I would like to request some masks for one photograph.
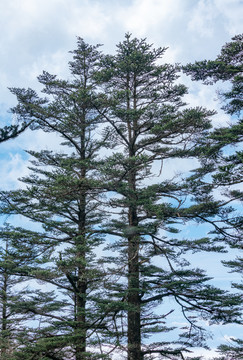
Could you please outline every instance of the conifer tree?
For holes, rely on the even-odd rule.
[[[212,84],[221,80],[226,82],[231,88],[227,91],[220,91],[220,99],[224,101],[222,108],[228,114],[232,116],[232,125],[214,130],[210,135],[208,140],[206,154],[208,158],[208,163],[211,159],[211,164],[205,169],[206,173],[211,172],[214,186],[219,187],[223,190],[223,194],[227,196],[230,201],[237,200],[238,202],[242,201],[242,193],[240,186],[243,180],[242,161],[243,153],[240,147],[242,140],[242,112],[243,104],[242,97],[243,93],[242,84],[243,54],[243,35],[240,34],[233,37],[231,42],[227,43],[222,47],[221,52],[215,60],[209,60],[199,61],[194,64],[189,64],[183,67],[184,71],[188,74],[192,76],[192,80],[203,80],[204,84]],[[241,236],[242,226],[242,217],[237,214],[236,218],[228,225],[237,230],[239,234],[236,241],[228,243],[238,249],[242,248]],[[229,268],[234,269],[241,274],[242,268],[240,257],[238,260],[228,262]],[[226,146],[231,146],[231,155],[226,154],[230,151],[225,151]],[[202,177],[203,173],[202,169],[198,169],[199,176]]]
[[[96,46],[90,46],[79,38],[77,49],[72,52],[74,61],[70,61],[71,81],[60,80],[55,76],[45,72],[38,79],[44,86],[43,92],[48,96],[42,99],[32,89],[12,89],[18,100],[18,104],[12,111],[26,122],[33,122],[33,127],[58,134],[63,140],[61,152],[45,151],[36,152],[28,151],[33,159],[30,175],[21,180],[26,184],[26,189],[1,193],[2,213],[19,214],[37,224],[42,224],[42,230],[16,229],[17,234],[23,234],[28,244],[39,248],[39,253],[33,265],[19,270],[22,275],[49,284],[54,288],[54,292],[47,295],[40,290],[36,295],[32,293],[27,310],[31,313],[42,316],[44,324],[37,335],[37,340],[30,344],[23,355],[30,354],[32,359],[70,359],[81,360],[98,357],[96,347],[92,355],[87,347],[87,342],[91,346],[99,342],[96,333],[102,338],[106,328],[96,298],[101,289],[100,282],[101,276],[93,251],[102,241],[97,231],[102,220],[102,213],[100,209],[100,186],[95,172],[98,153],[103,145],[95,131],[101,120],[91,102],[94,97],[95,84],[93,77],[99,66],[100,54]],[[100,354],[98,358],[103,358],[106,354]]]
[[[28,324],[33,320],[33,316],[27,313],[25,305],[28,297],[28,292],[26,288],[25,277],[22,276],[19,271],[20,269],[30,265],[35,255],[35,249],[26,247],[22,242],[21,251],[15,245],[15,240],[12,236],[11,226],[7,225],[1,229],[0,265],[0,312],[1,310],[0,319],[1,328],[0,347],[1,360],[14,359],[14,354],[22,347],[30,342],[32,329]]]
[[[243,56],[243,33],[233,37],[231,42],[225,44],[222,48],[220,53],[215,60],[207,60],[195,62],[195,64],[189,64],[183,67],[185,73],[191,75],[192,79],[197,81],[202,80],[205,85],[213,84],[219,81],[227,82],[229,89],[226,91],[220,90],[219,95],[223,105],[222,108],[226,113],[232,116],[232,124],[228,127],[215,129],[210,136],[211,142],[208,141],[206,154],[208,165],[205,169],[206,174],[211,173],[214,186],[221,189],[222,194],[228,197],[228,201],[235,202],[238,207],[242,200],[242,192],[240,186],[243,180],[242,161],[243,157],[243,153],[240,147],[242,140],[242,110],[243,102],[242,98],[243,92],[242,84]],[[236,272],[242,275],[242,257],[240,253],[242,249],[242,217],[238,210],[235,216],[225,222],[227,230],[232,229],[239,235],[236,237],[228,236],[228,244],[232,247],[239,250],[239,254],[236,259],[229,261],[223,261],[223,264],[229,268],[231,272]],[[219,348],[220,353],[225,356],[219,359],[238,359],[242,357],[242,340],[238,339],[232,339],[232,345],[221,345]],[[233,283],[232,286],[237,289],[242,291],[242,283]],[[203,175],[203,170],[198,168],[198,174],[202,179]],[[231,154],[228,156],[226,146],[231,147]]]
[[[13,279],[10,278],[10,275],[8,270],[9,264],[8,242],[6,242],[4,247],[1,247],[1,263],[0,270],[1,268],[0,277],[0,309],[1,313],[0,318],[1,331],[0,344],[0,353],[1,359],[7,359],[11,353],[13,344],[12,343],[13,335],[11,330],[10,319],[9,320],[11,310],[10,309],[10,297],[11,297],[10,293],[10,289],[13,283]]]
[[[26,229],[9,226],[1,228],[1,236],[2,242],[7,242],[7,249],[1,253],[2,256],[0,265],[4,280],[3,284],[5,299],[5,305],[3,302],[2,317],[7,331],[5,331],[6,337],[10,346],[5,353],[5,357],[9,360],[26,359],[38,359],[42,356],[43,359],[64,359],[60,350],[57,355],[51,347],[47,348],[38,342],[44,342],[43,338],[49,338],[51,333],[51,323],[43,328],[42,324],[46,324],[51,316],[46,309],[63,311],[64,301],[55,301],[56,296],[53,291],[48,291],[46,288],[44,292],[38,290],[40,284],[33,283],[33,279],[36,279],[30,271],[36,271],[40,263],[40,255],[44,248],[38,245],[37,233],[29,231]]]
[[[73,52],[74,59],[70,64],[72,80],[63,81],[45,71],[39,78],[47,98],[41,98],[31,89],[12,89],[19,102],[13,110],[21,120],[45,131],[59,134],[63,141],[62,151],[28,151],[32,158],[31,174],[22,180],[27,186],[22,190],[1,193],[1,211],[5,214],[18,214],[30,220],[36,228],[14,228],[11,237],[17,239],[15,246],[20,247],[23,241],[37,252],[31,263],[18,269],[15,274],[52,286],[51,291],[29,292],[23,310],[42,320],[42,325],[33,333],[32,342],[15,353],[15,359],[76,359],[109,358],[109,351],[103,351],[103,345],[109,344],[112,348],[127,349],[129,360],[175,358],[184,358],[192,346],[204,346],[204,337],[200,319],[209,320],[213,323],[235,321],[239,318],[239,297],[209,285],[206,272],[198,268],[191,268],[189,262],[183,258],[183,254],[201,251],[224,251],[223,242],[227,236],[225,230],[220,228],[221,221],[232,210],[225,207],[225,203],[214,199],[211,193],[213,186],[202,186],[196,175],[194,185],[185,180],[186,175],[169,178],[171,160],[179,164],[182,159],[197,158],[205,153],[205,139],[210,129],[210,118],[214,112],[201,108],[187,108],[182,99],[188,89],[177,83],[179,66],[158,63],[165,52],[162,48],[154,49],[143,40],[133,39],[127,34],[125,40],[118,45],[116,55],[101,57],[97,49],[78,39],[78,49]],[[179,231],[194,221],[197,225],[207,221],[215,231],[208,236],[190,238]],[[170,322],[171,316],[179,307],[189,326],[176,330]],[[96,261],[95,256],[105,234],[109,252],[104,266],[102,259]],[[174,331],[180,335],[178,339],[172,335],[168,338],[167,331]],[[102,198],[102,191],[108,192],[107,200]],[[166,305],[166,299],[173,299],[173,305]],[[158,341],[148,339],[152,335],[157,336]],[[104,156],[104,147],[110,155]],[[22,256],[28,256],[24,250]]]
[[[233,154],[226,156],[224,152],[218,152],[228,145],[235,146],[241,143],[242,139],[242,108],[243,104],[242,95],[243,46],[243,34],[234,36],[231,42],[225,44],[222,48],[220,53],[215,60],[207,60],[195,62],[195,64],[189,64],[183,67],[184,72],[192,77],[192,80],[197,81],[202,80],[205,85],[213,84],[219,81],[227,82],[230,86],[229,90],[219,92],[220,99],[223,103],[222,109],[228,114],[232,116],[233,121],[231,126],[217,129],[211,134],[212,143],[206,156],[217,158],[219,165],[217,169],[217,174],[214,174],[215,185],[224,186],[231,186],[242,182],[242,151],[239,149]],[[238,199],[242,196],[240,192],[229,192],[228,195]]]
[[[119,259],[107,260],[117,264],[116,272],[120,268],[120,280],[110,283],[111,292],[120,309],[116,314],[119,341],[124,344],[123,334],[127,339],[128,360],[137,360],[148,359],[153,354],[157,354],[158,358],[182,358],[190,347],[203,345],[203,330],[197,321],[201,318],[216,322],[234,321],[239,312],[233,308],[239,303],[239,298],[207,284],[209,279],[204,271],[198,268],[190,268],[188,263],[180,256],[184,253],[202,251],[223,251],[222,243],[217,245],[217,236],[209,236],[192,240],[179,236],[173,239],[173,234],[179,233],[179,227],[194,221],[200,223],[208,219],[214,229],[216,221],[227,214],[223,202],[214,200],[210,192],[211,188],[202,188],[200,194],[189,187],[187,182],[180,178],[176,181],[169,179],[156,181],[155,167],[162,161],[161,170],[156,171],[166,176],[171,160],[186,159],[201,155],[200,139],[205,138],[208,134],[212,112],[200,107],[196,108],[185,107],[182,97],[187,91],[186,87],[176,83],[179,67],[167,64],[158,65],[158,61],[164,55],[165,48],[154,49],[143,40],[133,39],[127,34],[125,40],[118,44],[116,56],[107,56],[103,62],[104,66],[99,79],[103,86],[103,110],[99,112],[109,122],[105,132],[113,139],[113,154],[106,159],[102,170],[107,189],[113,194],[109,205],[117,214],[104,230],[118,239],[111,244],[110,249],[119,253]],[[162,334],[174,328],[165,324],[176,307],[162,311],[160,306],[167,298],[172,298],[181,309],[188,323],[188,327],[178,340],[166,341]],[[157,333],[161,334],[160,341],[150,343],[146,338]],[[123,322],[123,313],[127,313],[127,329]]]

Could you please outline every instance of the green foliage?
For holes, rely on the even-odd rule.
[[[239,339],[231,338],[230,340],[230,344],[228,345],[223,345],[219,346],[218,350],[219,352],[222,356],[219,358],[215,358],[215,360],[235,360],[242,359],[243,353],[243,341]]]
[[[213,181],[208,184],[202,179],[217,168],[214,162],[224,145],[239,142],[239,127],[211,131],[211,118],[214,112],[201,107],[187,108],[182,98],[187,92],[186,86],[178,83],[180,67],[161,62],[166,48],[155,49],[144,40],[134,39],[127,33],[124,41],[118,44],[116,54],[103,56],[98,50],[98,46],[90,46],[78,37],[78,48],[72,52],[74,60],[70,62],[71,80],[61,80],[45,71],[38,77],[46,97],[42,98],[32,89],[11,89],[19,101],[12,111],[33,128],[60,135],[62,152],[42,150],[28,152],[32,159],[29,175],[22,179],[24,189],[0,193],[1,214],[21,216],[30,221],[29,228],[12,226],[1,230],[2,238],[11,242],[13,262],[3,261],[3,271],[14,277],[25,279],[31,286],[23,295],[25,301],[15,301],[16,314],[25,314],[41,324],[37,328],[34,324],[28,336],[13,353],[13,359],[109,359],[115,349],[128,350],[128,360],[141,360],[153,357],[174,359],[181,358],[195,346],[206,346],[206,334],[201,322],[219,323],[240,322],[240,296],[217,288],[209,284],[210,279],[204,270],[190,266],[187,255],[198,251],[225,252],[225,243],[235,244],[240,236],[232,231],[240,228],[240,221],[230,217],[234,210],[225,202],[214,198],[213,190],[220,182],[237,181],[232,172],[241,161],[240,155],[221,164],[220,173],[213,173]],[[170,164],[188,158],[202,161],[202,166],[190,176],[170,176]],[[192,224],[208,224],[210,233],[190,239],[183,230]],[[179,309],[188,325],[178,329],[171,325],[171,314]],[[159,336],[159,341],[153,342],[152,336]],[[99,252],[104,252],[105,256],[98,256]],[[166,341],[170,332],[170,342]]]
[[[242,191],[235,186],[242,184],[242,151],[238,150],[242,142],[242,74],[243,34],[233,37],[231,42],[227,43],[223,46],[220,54],[215,60],[199,62],[185,66],[184,71],[188,74],[192,75],[192,80],[202,80],[207,84],[213,83],[220,80],[229,81],[231,85],[231,89],[225,92],[220,92],[220,96],[224,103],[223,108],[227,113],[233,116],[234,122],[237,115],[238,122],[226,128],[215,129],[210,136],[211,141],[208,144],[212,151],[207,152],[211,160],[213,155],[213,162],[210,168],[203,175],[211,172],[212,176],[213,186],[224,189],[223,194],[229,198],[228,202],[237,201],[238,205],[242,200]],[[226,221],[225,235],[228,234],[228,243],[232,248],[242,249],[242,218],[238,213]],[[232,345],[220,345],[219,352],[223,355],[220,359],[224,360],[233,359],[238,359],[242,357],[242,340],[238,339],[232,339]],[[227,261],[223,261],[223,264],[231,269],[231,272],[237,272],[242,274],[242,260],[239,255],[235,260]],[[225,155],[229,149],[228,145],[235,146],[236,150],[229,155]],[[243,289],[242,284],[237,283],[233,283],[232,286],[239,290]],[[235,240],[229,229],[233,229],[236,235]],[[202,177],[202,171],[198,168],[198,176]]]
[[[16,125],[6,126],[2,128],[0,128],[0,143],[16,137],[26,130],[30,125],[32,123],[24,122],[20,125]]]
[[[102,120],[92,104],[96,85],[92,74],[98,70],[100,55],[96,47],[88,46],[82,39],[78,39],[78,49],[74,51],[74,61],[70,62],[70,69],[73,79],[69,81],[60,80],[45,71],[38,79],[44,86],[43,91],[48,97],[41,99],[36,92],[30,89],[10,89],[18,98],[18,105],[12,110],[26,121],[31,121],[34,129],[39,128],[44,131],[57,133],[63,141],[62,146],[64,150],[60,153],[49,151],[29,152],[33,160],[29,175],[21,180],[25,185],[25,189],[8,192],[1,192],[2,205],[1,209],[4,214],[21,215],[32,222],[31,229],[14,228],[7,232],[3,231],[2,236],[13,238],[17,258],[28,256],[28,251],[35,252],[32,263],[17,267],[14,272],[38,284],[43,289],[30,293],[21,310],[42,321],[40,327],[36,330],[30,345],[25,345],[21,351],[16,352],[16,358],[40,358],[50,359],[73,358],[80,359],[96,358],[95,352],[92,356],[86,350],[86,343],[94,345],[98,342],[96,334],[107,332],[104,322],[104,314],[100,312],[99,298],[102,291],[100,284],[102,273],[95,259],[94,249],[102,243],[102,238],[96,230],[98,225],[102,220],[100,182],[94,171],[97,167],[97,157],[103,143],[94,137],[95,130]],[[53,288],[52,292],[47,293],[44,287]],[[41,230],[36,230],[35,225]]]
[[[219,54],[215,60],[207,60],[196,62],[193,64],[189,64],[183,67],[183,70],[188,74],[192,75],[192,80],[203,80],[206,84],[210,84],[220,80],[225,81],[231,81],[232,86],[231,90],[220,94],[226,103],[223,108],[230,114],[236,114],[240,115],[242,108],[242,73],[243,67],[242,63],[243,57],[242,53],[243,51],[243,34],[240,34],[233,37],[231,42],[225,44],[222,48],[220,55]]]
[[[237,321],[239,298],[207,285],[208,278],[204,272],[199,269],[192,269],[180,254],[193,251],[224,251],[222,240],[226,240],[227,235],[220,237],[225,231],[223,226],[217,226],[218,221],[225,220],[232,209],[226,209],[224,202],[214,200],[212,192],[213,186],[203,188],[198,178],[190,183],[181,179],[176,181],[170,180],[151,185],[147,185],[155,179],[154,166],[156,161],[193,157],[203,157],[205,149],[203,142],[197,140],[208,138],[210,127],[210,118],[214,113],[202,108],[185,109],[182,97],[187,91],[185,87],[174,83],[178,78],[178,67],[166,64],[160,65],[157,62],[164,53],[164,49],[152,49],[144,40],[132,39],[128,33],[124,41],[118,45],[116,55],[104,59],[105,68],[99,79],[106,95],[106,120],[110,124],[106,129],[106,133],[111,135],[115,144],[112,148],[113,155],[108,158],[101,169],[107,190],[112,192],[109,204],[115,213],[121,217],[116,216],[107,224],[105,231],[111,234],[117,239],[109,248],[115,252],[115,257],[120,256],[120,261],[114,258],[113,263],[117,264],[114,280],[109,285],[113,297],[118,298],[127,303],[128,315],[128,356],[130,360],[141,359],[143,354],[147,356],[154,353],[165,355],[166,351],[163,341],[155,345],[149,344],[145,339],[157,332],[161,334],[174,330],[165,322],[171,317],[160,309],[160,315],[156,314],[157,306],[164,304],[167,298],[172,299],[181,309],[188,323],[188,328],[181,336],[186,347],[204,344],[203,328],[198,323],[199,316],[215,323]],[[179,233],[178,226],[194,221],[198,223],[208,222],[212,227],[210,236],[203,239],[188,240],[171,239],[171,235]],[[172,341],[176,350],[168,350],[168,354],[181,356],[180,339]],[[117,327],[123,328],[124,306],[116,315]],[[119,286],[113,286],[119,273]],[[161,169],[162,175],[166,175],[166,165]],[[106,260],[111,263],[112,256]],[[219,246],[214,245],[218,240]],[[141,350],[141,343],[145,350]]]

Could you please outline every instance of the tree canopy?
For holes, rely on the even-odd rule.
[[[162,359],[185,359],[195,346],[206,346],[207,335],[203,323],[208,321],[212,324],[240,323],[240,298],[238,294],[214,287],[205,269],[191,266],[188,258],[196,253],[211,252],[220,253],[227,250],[227,244],[234,245],[240,238],[240,219],[234,216],[234,210],[227,201],[216,198],[214,191],[223,169],[214,174],[210,184],[202,180],[215,169],[218,157],[224,145],[222,138],[227,136],[226,144],[234,143],[230,136],[236,131],[235,143],[239,140],[238,128],[212,130],[211,119],[215,112],[201,107],[191,107],[182,100],[188,89],[179,82],[180,66],[162,62],[166,48],[155,49],[143,39],[132,38],[132,34],[126,34],[124,40],[118,44],[115,55],[103,55],[97,46],[88,45],[79,37],[70,64],[70,79],[63,80],[45,71],[37,78],[43,86],[44,97],[31,89],[11,88],[18,102],[12,110],[24,124],[31,124],[32,128],[59,135],[60,139],[60,151],[44,150],[27,152],[31,158],[30,174],[21,180],[24,186],[21,190],[0,191],[1,213],[12,216],[12,226],[2,227],[1,236],[15,255],[14,265],[10,270],[5,252],[0,263],[3,279],[10,277],[24,279],[29,285],[28,291],[24,289],[17,311],[39,322],[39,326],[31,325],[30,335],[16,346],[9,359],[57,359],[61,360],[111,359],[116,351],[126,353],[129,360]],[[185,172],[177,175],[170,170],[173,165],[182,170],[181,161],[192,160],[203,165],[192,173]],[[208,233],[188,235],[186,229],[194,224],[199,227],[203,224],[207,225]],[[174,326],[173,314],[178,312],[184,317],[185,326]],[[29,220],[31,225],[15,226],[14,221],[16,215]],[[209,73],[215,79],[215,68],[210,64]],[[3,295],[2,308],[11,305]],[[207,67],[206,63],[196,65],[202,77],[202,66]],[[191,74],[195,69],[189,64],[188,70]],[[229,196],[238,197],[232,191]],[[30,259],[24,263],[18,259]]]

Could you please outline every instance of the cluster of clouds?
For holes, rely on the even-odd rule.
[[[104,49],[110,51],[114,51],[116,43],[122,40],[124,33],[128,31],[139,37],[146,37],[157,46],[170,46],[166,56],[170,61],[185,62],[203,58],[215,56],[224,42],[241,30],[241,0],[189,0],[185,1],[175,0],[135,0],[131,1],[93,0],[35,0],[11,0],[0,3],[1,36],[0,43],[1,52],[0,63],[0,80],[1,88],[0,95],[7,96],[3,89],[9,86],[22,86],[35,80],[36,75],[45,68],[57,73],[61,73],[67,58],[67,52],[75,47],[76,36],[80,36],[89,42],[105,44]],[[4,100],[4,96],[0,101]]]
[[[36,78],[44,69],[65,78],[68,76],[68,62],[72,56],[68,52],[76,47],[76,36],[82,37],[88,42],[95,44],[99,43],[104,44],[103,48],[104,52],[114,52],[118,42],[122,41],[126,32],[131,32],[134,36],[146,38],[149,43],[153,43],[155,47],[160,46],[168,46],[165,56],[165,61],[172,62],[185,63],[206,58],[214,58],[220,51],[223,44],[240,31],[241,27],[241,0],[189,0],[185,1],[177,0],[127,0],[123,1],[103,0],[38,0],[10,0],[6,2],[0,2],[0,16],[1,30],[0,47],[1,51],[0,62],[0,127],[12,121],[8,109],[16,103],[15,97],[9,92],[8,87],[30,87],[39,91],[41,89]],[[36,133],[35,142],[31,141],[34,137],[28,132],[18,139],[1,145],[0,150],[1,161],[9,163],[2,166],[2,171],[8,169],[4,180],[8,183],[9,174],[22,176],[26,157],[15,154],[23,149],[32,149],[38,144],[39,149],[48,147],[49,138]],[[220,109],[220,104],[216,102],[215,88],[205,86],[199,83],[191,82],[189,78],[183,76],[183,82],[190,87],[186,100],[190,106],[202,106],[219,111],[219,115],[214,117],[214,122],[216,126],[227,123],[229,119]],[[22,162],[21,166],[16,164]]]
[[[15,103],[15,99],[10,93],[7,87],[29,87],[38,88],[36,77],[44,70],[66,77],[68,70],[67,63],[70,58],[69,51],[76,47],[76,36],[83,37],[87,42],[104,44],[103,48],[105,52],[114,52],[116,44],[124,38],[124,34],[129,31],[136,37],[146,37],[148,41],[156,46],[164,46],[169,47],[165,55],[165,61],[185,63],[206,58],[213,58],[219,53],[221,46],[233,36],[241,31],[241,0],[189,0],[185,1],[175,0],[127,0],[123,1],[103,0],[38,0],[10,0],[6,2],[0,2],[0,20],[1,28],[0,47],[1,51],[0,62],[0,126],[7,120],[6,110]],[[213,97],[208,95],[208,99]]]
[[[147,38],[148,42],[158,46],[169,46],[164,59],[170,62],[178,62],[183,64],[207,58],[215,58],[224,43],[241,31],[241,16],[242,4],[241,0],[189,0],[185,1],[177,0],[126,0],[122,1],[104,0],[34,0],[10,0],[6,2],[0,2],[0,22],[1,26],[0,49],[0,126],[4,125],[10,118],[6,110],[17,102],[13,95],[9,92],[8,87],[31,87],[35,89],[40,89],[36,78],[44,69],[65,78],[68,74],[68,68],[67,64],[70,57],[69,51],[76,47],[76,36],[83,37],[87,42],[104,44],[104,52],[114,52],[117,43],[123,39],[126,32],[131,32],[134,36]],[[193,104],[210,104],[211,108],[216,106],[212,94],[214,90],[204,87],[197,83],[192,85],[191,97],[187,99]]]

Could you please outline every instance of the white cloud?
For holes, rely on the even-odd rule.
[[[197,5],[192,10],[191,19],[188,24],[188,29],[193,32],[198,34],[201,37],[211,37],[215,36],[216,30],[220,23],[220,19],[222,25],[224,29],[231,37],[242,30],[242,12],[240,11],[240,7],[243,8],[241,0],[201,0],[197,1]]]
[[[197,349],[193,351],[193,356],[203,356],[203,359],[212,359],[213,356],[217,356],[219,355],[216,351],[216,349],[209,350],[203,349]]]
[[[82,37],[88,37],[95,40],[101,38],[105,35],[106,28],[109,23],[111,19],[106,8],[103,3],[99,2],[95,2],[85,1],[80,2],[78,1],[71,1],[68,6],[69,16],[65,20],[65,26],[69,34],[72,36],[75,34]]]
[[[19,179],[28,175],[30,172],[28,168],[31,165],[29,161],[30,157],[27,153],[24,153],[23,149],[28,150],[39,151],[44,150],[65,151],[60,148],[60,142],[61,140],[59,136],[55,134],[46,133],[40,130],[36,131],[27,130],[22,134],[18,137],[10,140],[1,144],[0,152],[1,184],[1,189],[4,190],[22,188],[25,186]]]
[[[242,18],[243,4],[241,0],[214,0],[216,10],[219,14],[219,16],[224,16],[225,20],[225,28],[231,37],[242,32]]]
[[[189,77],[182,76],[182,82],[187,85],[189,90],[188,94],[183,98],[187,103],[189,107],[193,107],[200,106],[212,111],[216,110],[218,113],[211,118],[213,126],[217,127],[222,126],[227,126],[231,120],[230,116],[225,113],[221,108],[222,104],[219,99],[217,93],[221,86],[221,85],[208,86],[204,85],[200,82],[192,82]]]
[[[6,155],[5,159],[1,159],[0,161],[1,173],[1,189],[4,190],[15,189],[23,186],[18,180],[19,178],[27,175],[29,171],[28,172],[26,160],[18,153],[11,153],[11,152],[7,154]]]
[[[69,58],[68,51],[75,49],[76,36],[84,37],[86,41],[102,42],[109,19],[106,9],[101,2],[81,0],[83,1],[73,0],[68,1],[62,0],[11,0],[7,2],[0,2],[0,11],[1,31],[0,46],[1,50],[0,65],[0,101],[12,105],[14,101],[6,87],[31,87],[36,88],[37,84],[36,77],[44,70],[54,73],[63,74],[63,68],[67,68],[67,63]]]
[[[31,65],[31,67],[29,67],[29,65],[24,66],[21,70],[21,74],[23,78],[27,79],[27,81],[32,82],[36,84],[38,83],[36,79],[39,74],[43,71],[41,70],[45,70],[52,74],[55,74],[61,77],[67,78],[69,74],[68,71],[67,56],[68,58],[67,53],[66,53],[62,51],[57,51],[52,54],[48,55],[44,54],[35,60]]]
[[[130,31],[135,36],[148,38],[148,42],[152,43],[156,46],[169,46],[164,59],[173,62],[187,62],[217,54],[220,48],[233,32],[240,29],[240,1],[236,0],[189,1],[185,2],[178,0],[137,0],[120,2],[93,0],[68,0],[11,0],[7,2],[0,2],[1,37],[0,42],[1,53],[0,62],[0,98],[2,102],[12,104],[14,100],[6,88],[8,86],[37,87],[35,77],[44,69],[53,73],[62,73],[62,69],[68,58],[68,51],[75,47],[76,36],[84,37],[86,41],[96,43],[104,43],[104,49],[114,49],[116,43],[122,40],[125,32]]]
[[[118,17],[124,28],[128,31],[134,32],[138,36],[146,36],[150,31],[155,29],[159,27],[161,30],[166,27],[174,19],[178,17],[182,16],[183,9],[183,5],[181,1],[177,0],[168,1],[162,0],[134,0],[131,5],[127,7],[123,7],[120,12]]]
[[[188,29],[193,32],[198,34],[203,37],[205,36],[210,38],[213,34],[214,22],[216,15],[214,9],[214,5],[212,1],[203,0],[199,0],[197,7],[193,8],[192,15],[191,19],[188,24]]]

